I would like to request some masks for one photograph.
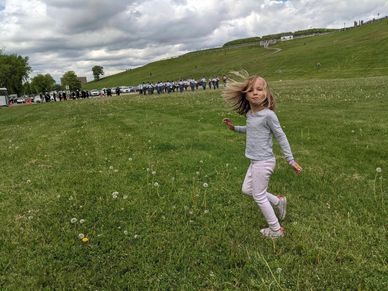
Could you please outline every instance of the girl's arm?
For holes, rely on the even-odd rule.
[[[287,161],[291,167],[292,167],[296,174],[300,174],[302,170],[302,167],[294,160],[290,146],[287,138],[284,132],[281,127],[280,123],[276,115],[273,111],[270,111],[270,113],[268,116],[267,122],[270,128],[278,142]]]
[[[296,174],[299,175],[302,171],[302,167],[294,160],[293,160],[289,163],[290,165],[293,169]]]
[[[245,133],[246,131],[246,126],[234,126],[234,125],[231,119],[227,118],[224,118],[223,121],[228,127],[230,130],[242,133]]]

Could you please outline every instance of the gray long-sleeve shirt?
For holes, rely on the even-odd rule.
[[[274,157],[272,148],[273,144],[272,140],[272,136],[275,136],[287,161],[290,162],[294,159],[291,150],[288,140],[280,125],[279,121],[276,115],[272,110],[266,108],[255,113],[249,111],[246,116],[247,119],[246,126],[235,126],[235,132],[246,133],[246,145],[245,156],[252,160],[266,160]]]

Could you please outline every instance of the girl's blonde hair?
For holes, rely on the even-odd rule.
[[[250,76],[248,72],[244,70],[236,71],[230,72],[227,82],[222,94],[224,100],[233,104],[233,109],[238,113],[245,116],[250,109],[250,105],[246,97],[247,92],[251,90],[253,86],[257,79],[263,80],[264,85],[264,89],[266,93],[266,98],[262,101],[262,106],[271,110],[274,111],[276,106],[274,98],[270,89],[267,82],[263,78],[258,75],[252,75]]]

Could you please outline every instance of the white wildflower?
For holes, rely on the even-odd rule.
[[[112,193],[112,198],[115,199],[118,197],[119,193],[119,192],[116,191]]]
[[[209,210],[207,209],[203,211],[205,212],[203,213],[208,214],[209,212]]]
[[[81,233],[78,235],[79,239],[82,239],[86,236],[82,233]]]
[[[282,272],[282,268],[278,267],[276,270],[276,273],[279,274]]]
[[[383,170],[379,167],[377,167],[376,170],[377,173],[381,173],[382,171]]]
[[[155,182],[154,185],[154,187],[159,187],[159,183],[157,182]]]
[[[197,170],[196,175],[199,175],[201,173],[198,171]]]
[[[129,161],[133,161],[132,160],[131,156],[130,158],[128,158]]]
[[[156,171],[152,171],[152,175],[155,175],[156,173]]]
[[[110,170],[114,170],[112,169],[115,167],[111,166],[109,168]]]
[[[80,219],[79,223],[82,224],[85,222],[85,219]]]
[[[73,222],[73,224],[77,222],[77,218],[73,218],[69,221],[71,221],[72,224]]]
[[[136,234],[134,235],[134,239],[136,239],[140,236],[137,234]]]
[[[203,187],[206,188],[208,187],[208,184],[207,183],[203,183]]]
[[[128,231],[126,230],[125,229],[123,233],[125,234],[123,235],[128,235]]]

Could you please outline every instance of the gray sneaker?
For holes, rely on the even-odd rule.
[[[286,215],[286,211],[287,201],[286,197],[282,196],[276,196],[279,198],[279,202],[278,205],[276,205],[278,209],[279,219],[283,221]]]
[[[265,228],[260,230],[260,231],[262,234],[263,235],[270,238],[276,238],[283,237],[285,231],[283,227],[281,227],[278,231],[274,231],[269,228]]]

